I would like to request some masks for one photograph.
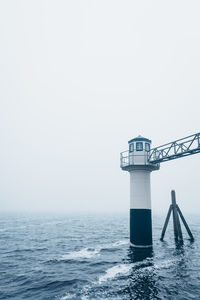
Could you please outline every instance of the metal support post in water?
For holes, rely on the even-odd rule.
[[[178,214],[177,210],[176,201],[176,197],[175,192],[173,189],[171,192],[172,203],[173,217],[174,234],[175,238],[177,241],[180,240],[182,241],[183,240],[181,227]]]
[[[194,241],[194,238],[186,221],[185,218],[184,218],[182,213],[178,205],[176,205],[177,207],[178,212],[185,227],[187,231],[188,235],[189,235],[191,240]]]
[[[164,225],[161,236],[160,240],[162,241],[164,237],[167,227],[170,217],[172,210],[172,205],[170,205],[166,219]]]
[[[172,211],[173,213],[173,220],[174,232],[175,240],[178,241],[183,241],[183,239],[180,221],[179,219],[179,215],[185,227],[187,232],[190,237],[191,241],[194,241],[194,238],[185,219],[184,218],[182,213],[179,207],[176,203],[176,197],[175,192],[174,190],[171,191],[172,203],[171,205],[170,205],[166,219],[164,225],[161,236],[160,240],[163,241],[164,237],[167,227],[170,217]]]

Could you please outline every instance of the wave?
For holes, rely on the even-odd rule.
[[[114,266],[110,268],[105,271],[105,274],[100,276],[98,282],[100,284],[107,281],[108,280],[112,280],[116,278],[121,275],[125,275],[129,274],[132,269],[134,268],[136,272],[153,271],[151,270],[159,269],[163,269],[168,268],[174,264],[176,260],[173,259],[169,260],[165,260],[161,262],[158,264],[154,264],[152,260],[148,258],[142,261],[128,264],[121,264]]]
[[[129,243],[127,240],[121,240],[119,241],[118,241],[112,244],[114,246],[118,246],[130,244]]]
[[[66,294],[59,299],[61,300],[65,300],[72,299],[77,295],[66,293],[68,294]]]
[[[141,266],[146,266],[147,263],[149,263],[149,259],[148,258],[142,261],[133,263],[125,264],[120,264],[112,267],[106,270],[104,275],[101,275],[99,278],[98,283],[101,284],[101,283],[111,279],[113,279],[119,276],[120,275],[125,275],[129,274],[131,270],[135,267],[135,268]]]
[[[37,251],[46,251],[49,249],[47,248],[43,247],[45,248],[30,248],[16,249],[9,251],[3,253],[6,254],[11,254],[28,252],[33,252],[33,253]]]
[[[89,259],[95,256],[98,256],[102,250],[110,249],[124,245],[128,245],[128,241],[124,240],[120,240],[111,244],[100,245],[94,248],[84,248],[78,251],[69,252],[69,253],[64,255],[59,259],[62,260],[68,260],[85,259]]]
[[[132,264],[121,264],[110,268],[105,272],[107,273],[99,277],[98,283],[101,284],[101,283],[106,281],[110,279],[112,279],[118,276],[123,274],[124,275],[129,273],[132,268]]]
[[[151,274],[153,270],[158,269],[168,268],[173,265],[176,260],[172,259],[168,260],[164,260],[162,261],[158,264],[154,264],[152,258],[147,258],[142,261],[141,261],[130,263],[125,264],[125,263],[118,264],[114,266],[107,269],[103,275],[99,276],[99,278],[95,281],[90,283],[89,285],[87,284],[83,287],[80,293],[81,295],[81,300],[90,300],[90,289],[91,291],[95,288],[101,286],[107,282],[107,281],[111,281],[117,279],[121,276],[128,276],[130,275],[132,270],[134,270],[135,278],[137,278],[137,276],[141,276],[142,273],[151,272]],[[60,300],[75,299],[77,295],[68,293],[61,297]]]
[[[71,252],[67,254],[62,256],[61,259],[62,260],[72,260],[81,258],[85,258],[88,259],[93,257],[94,256],[99,255],[100,250],[92,248],[83,248],[82,250],[78,251]]]

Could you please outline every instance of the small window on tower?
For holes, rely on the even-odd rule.
[[[134,144],[133,143],[129,145],[129,152],[133,152],[134,150]]]
[[[149,143],[145,143],[145,149],[146,151],[150,151],[150,144]]]
[[[141,142],[137,142],[136,145],[136,151],[143,151],[143,143]]]

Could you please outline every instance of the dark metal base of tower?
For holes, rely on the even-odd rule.
[[[152,225],[151,210],[149,209],[130,209],[130,242],[131,246],[139,248],[147,248],[152,247]]]

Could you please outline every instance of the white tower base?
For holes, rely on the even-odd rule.
[[[152,231],[151,208],[151,201],[150,178],[150,171],[147,167],[146,170],[136,169],[130,172],[130,242],[132,246],[137,247],[152,247]]]

